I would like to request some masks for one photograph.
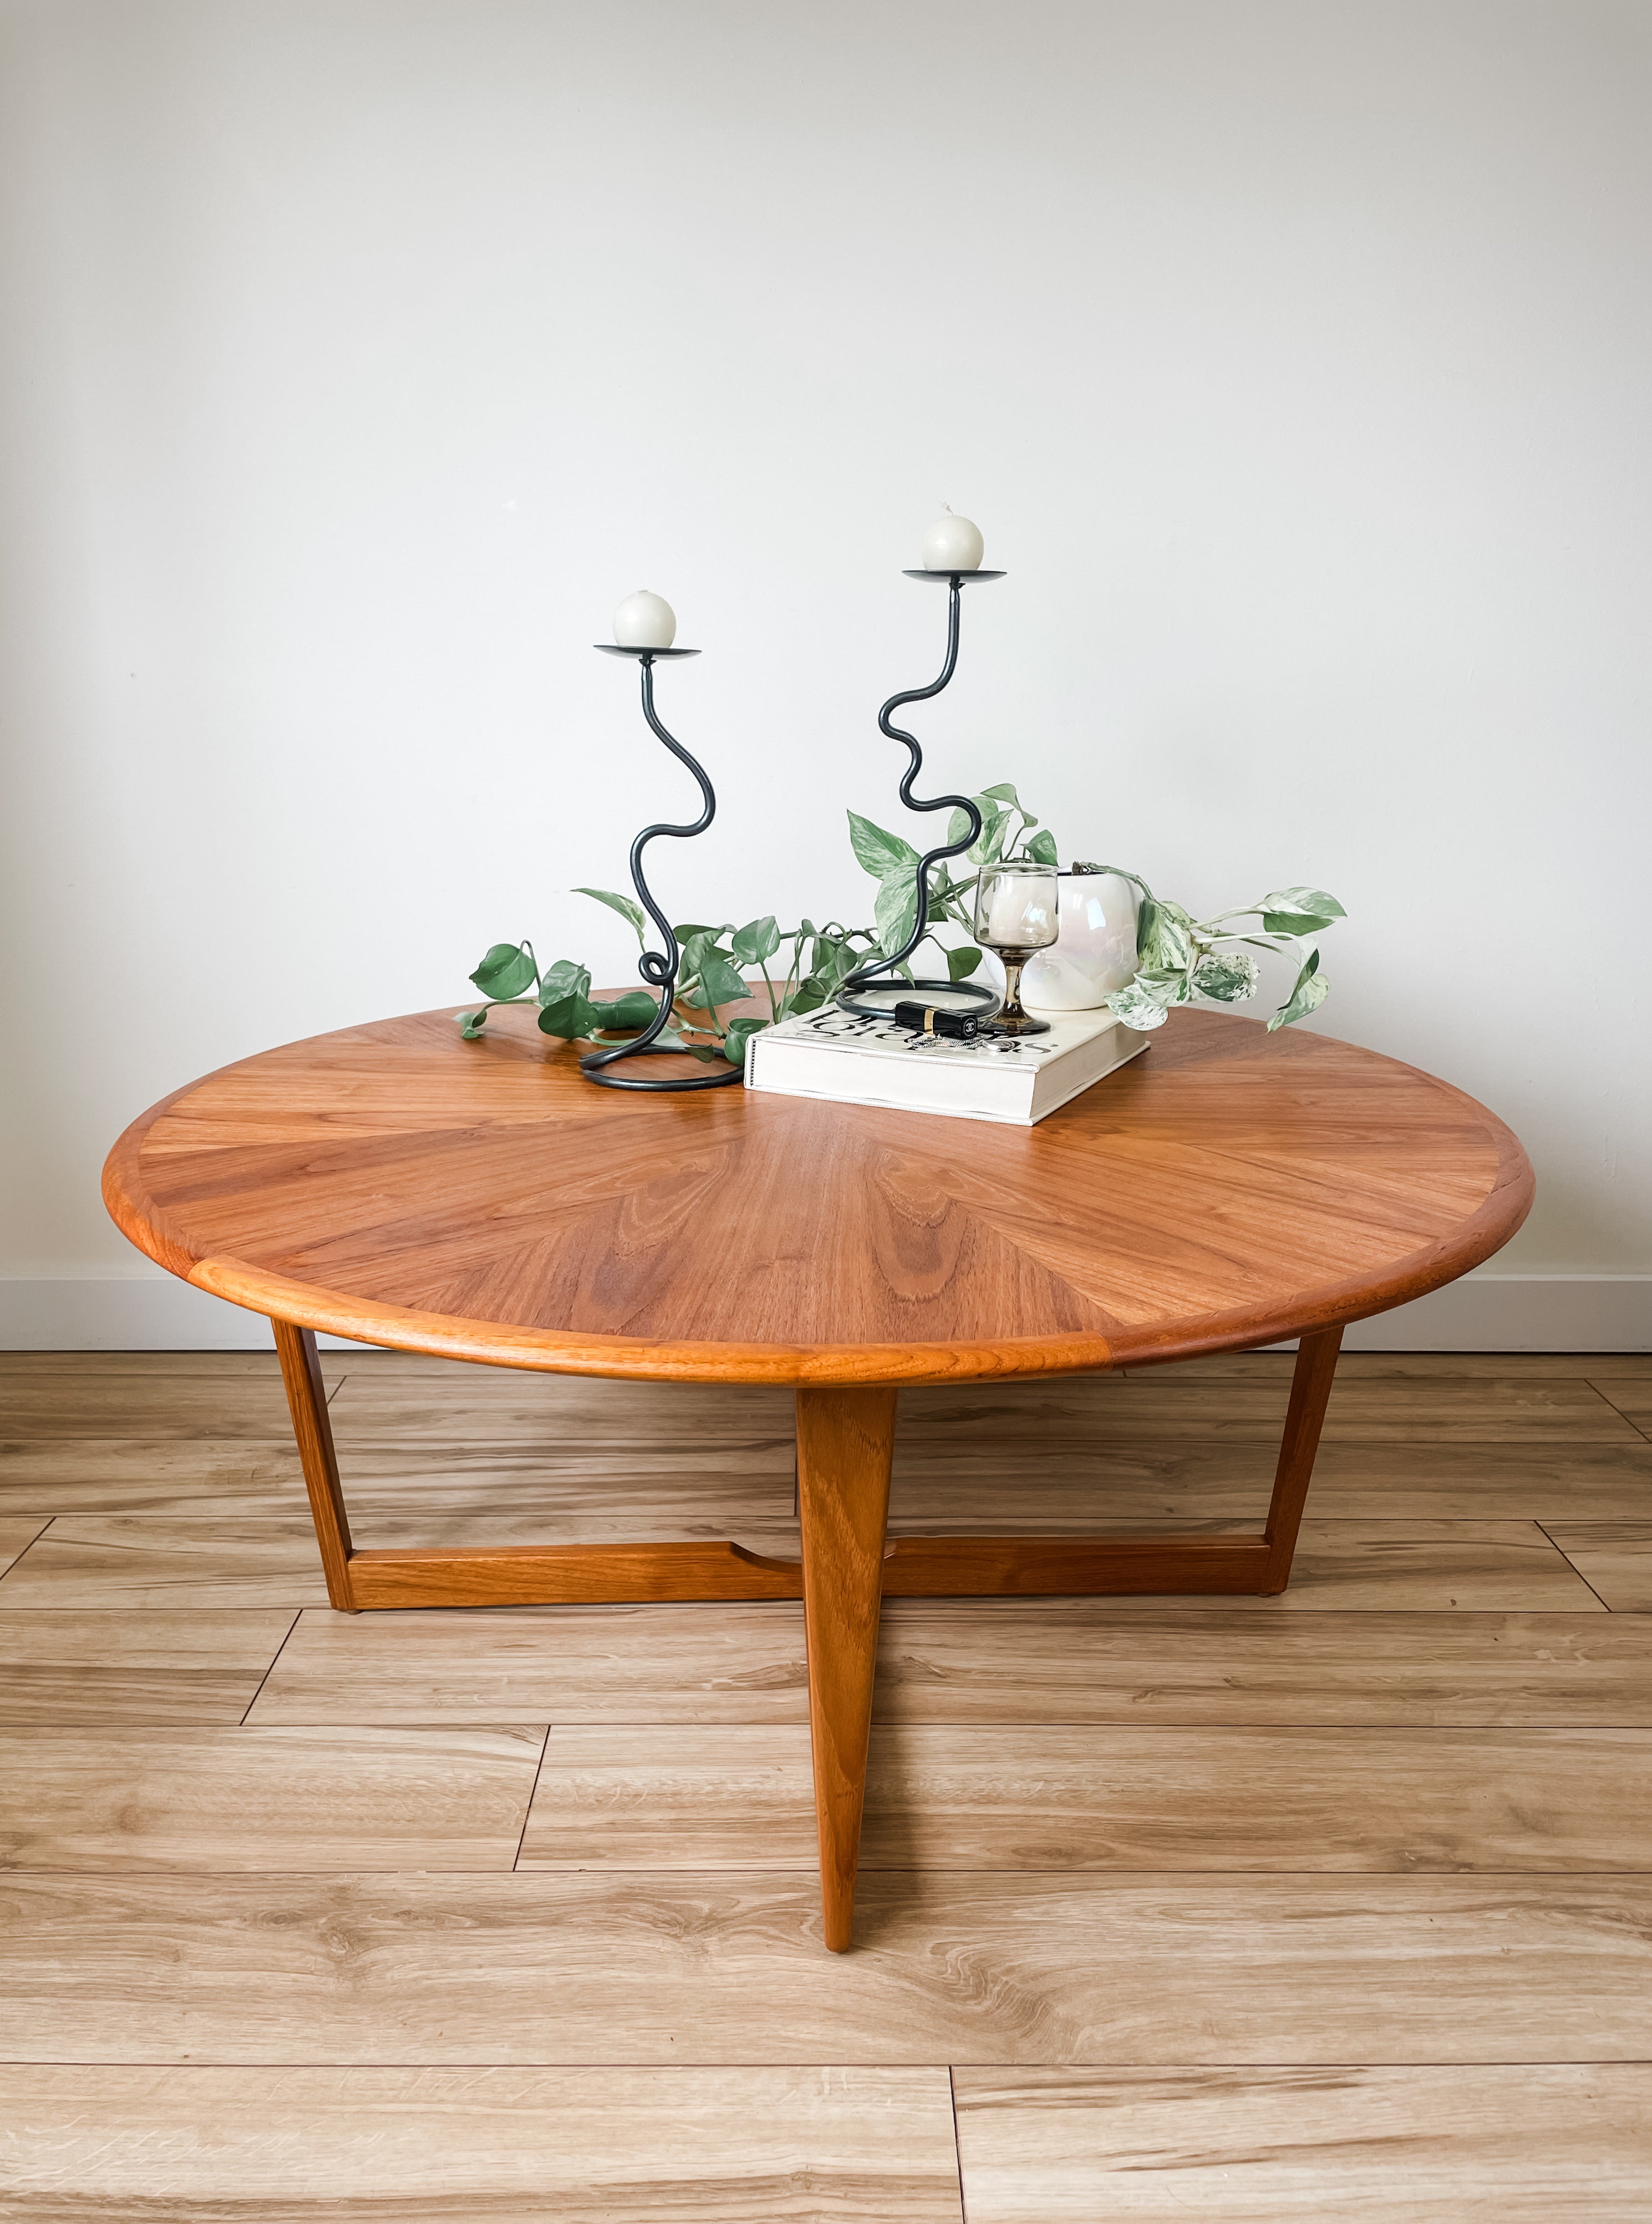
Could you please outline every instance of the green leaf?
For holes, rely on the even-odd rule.
[[[817,978],[811,977],[805,980],[789,997],[782,1001],[782,1016],[801,1015],[821,1008],[829,1001],[829,993]]]
[[[746,1045],[753,1035],[764,1028],[768,1022],[759,1016],[735,1019],[730,1025],[723,1047],[723,1055],[730,1064],[744,1066],[746,1054]]]
[[[762,964],[779,949],[782,938],[775,916],[769,915],[740,929],[731,938],[731,947],[736,959],[744,964]]]
[[[1137,926],[1137,958],[1144,970],[1186,969],[1194,955],[1191,938],[1187,931],[1190,916],[1179,907],[1166,900],[1144,897],[1139,909]]]
[[[591,972],[575,961],[560,960],[547,969],[541,979],[537,1000],[542,1007],[554,1006],[569,996],[585,997],[591,986]]]
[[[614,892],[581,887],[573,892],[584,894],[616,912],[630,924],[642,947],[645,942],[645,916],[640,905],[632,899]]]
[[[696,937],[705,936],[715,940],[718,936],[727,930],[727,926],[697,924],[683,924],[674,927],[673,932],[680,945],[686,945]]]
[[[628,992],[617,1000],[592,1003],[591,1008],[598,1016],[601,1026],[606,1032],[623,1032],[639,1030],[650,1024],[657,1010],[656,999],[646,991],[639,989]]]
[[[848,943],[841,939],[822,938],[816,945],[816,957],[810,968],[810,977],[818,981],[826,995],[830,995],[858,964],[857,953]]]
[[[963,979],[976,970],[981,961],[982,952],[977,945],[971,945],[959,948],[951,949],[946,953],[948,976],[954,982]]]
[[[1058,865],[1058,850],[1055,837],[1046,828],[1035,835],[1026,845],[1027,856],[1035,861],[1053,866]]]
[[[880,949],[887,957],[902,947],[912,932],[916,913],[916,879],[910,869],[894,871],[881,881],[875,905],[875,919]]]
[[[1139,973],[1133,981],[1105,999],[1106,1008],[1126,1025],[1137,1031],[1150,1031],[1164,1024],[1169,1005],[1180,1000],[1174,992],[1181,978],[1178,976],[1161,976]]]
[[[455,1019],[461,1027],[462,1039],[470,1040],[477,1039],[484,1030],[491,1007],[484,1007],[481,1009],[455,1014]]]
[[[538,1026],[544,1033],[570,1040],[590,1038],[600,1024],[599,1015],[582,992],[575,992],[541,1007],[538,1017]]]
[[[1320,953],[1316,950],[1310,953],[1299,975],[1289,998],[1269,1020],[1267,1026],[1269,1033],[1288,1025],[1314,1011],[1328,994],[1328,984],[1318,972]]]
[[[1193,970],[1193,985],[1198,992],[1214,1000],[1231,1003],[1253,995],[1258,985],[1259,973],[1256,960],[1244,951],[1209,952],[1200,957]]]
[[[983,865],[997,862],[1002,852],[1011,814],[1006,810],[997,810],[986,815],[982,832],[967,854],[972,862]]]
[[[851,810],[848,812],[851,846],[857,859],[866,871],[881,880],[898,866],[916,864],[919,853],[905,840],[880,828]]]
[[[500,944],[491,946],[476,970],[468,976],[482,993],[495,1001],[509,1001],[532,987],[537,976],[534,960],[523,945]]]
[[[963,843],[971,826],[970,813],[960,808],[955,808],[949,816],[947,836],[947,845],[955,847]]]
[[[736,966],[731,951],[720,946],[717,938],[721,930],[707,927],[692,932],[682,948],[678,990],[687,1002],[714,1008],[718,1003],[743,998],[750,992]],[[731,981],[740,982],[737,989],[730,987]]]
[[[1329,927],[1335,920],[1346,916],[1344,907],[1332,897],[1322,891],[1304,888],[1293,888],[1265,895],[1256,907],[1262,914],[1264,929],[1269,932],[1297,935],[1312,934]]]
[[[1010,804],[1018,811],[1023,811],[1015,784],[1006,781],[984,788],[981,793],[981,798]],[[1035,819],[1030,823],[1037,824]]]
[[[741,974],[722,952],[710,950],[696,970],[700,993],[699,1001],[704,1008],[714,1009],[725,1004],[744,1001],[751,992]]]

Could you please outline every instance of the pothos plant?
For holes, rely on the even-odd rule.
[[[742,926],[686,923],[673,929],[682,952],[671,1019],[655,1042],[709,1062],[744,1063],[749,1037],[781,1020],[824,1007],[858,966],[903,947],[915,921],[918,852],[910,843],[851,811],[848,829],[856,859],[878,882],[870,928],[804,919],[783,929],[772,913]],[[1293,989],[1267,1022],[1271,1031],[1307,1015],[1327,994],[1315,938],[1345,913],[1324,891],[1294,887],[1203,919],[1154,893],[1140,875],[1119,866],[1091,865],[1086,872],[1118,874],[1140,889],[1136,976],[1105,1002],[1125,1024],[1144,1032],[1162,1025],[1170,1008],[1204,997],[1225,1005],[1249,1000],[1261,985],[1257,949],[1288,956],[1297,967]],[[539,1028],[551,1037],[601,1042],[647,1027],[657,1007],[647,990],[633,990],[611,1001],[592,1000],[590,968],[562,958],[541,970],[530,941],[493,945],[470,977],[487,1002],[457,1015],[466,1039],[481,1033],[490,1011],[503,1003],[536,1003]],[[971,938],[972,894],[980,869],[997,862],[1058,862],[1056,839],[1021,802],[1013,783],[999,782],[972,799],[982,816],[981,833],[965,856],[942,862],[930,885],[923,943],[932,943],[953,982],[977,970],[982,953]],[[606,889],[578,888],[625,919],[646,948],[646,916],[634,899]],[[961,839],[969,820],[962,811],[953,812],[948,838]],[[756,998],[769,1012],[725,1014]],[[942,942],[945,929],[962,930],[963,944]],[[755,993],[743,969],[761,969]]]

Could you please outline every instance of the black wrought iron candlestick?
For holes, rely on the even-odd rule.
[[[671,1017],[681,955],[675,934],[649,891],[642,872],[642,856],[646,844],[659,835],[687,838],[701,833],[712,824],[716,808],[714,791],[702,768],[660,722],[654,705],[652,668],[656,659],[698,655],[699,650],[674,648],[633,648],[604,643],[594,645],[604,654],[636,658],[640,661],[642,707],[648,723],[661,742],[693,773],[703,796],[702,815],[691,825],[654,824],[636,837],[630,853],[630,875],[638,899],[664,938],[665,954],[645,950],[639,962],[639,972],[647,983],[659,991],[660,1003],[653,1020],[635,1039],[619,1046],[590,1052],[579,1059],[585,1077],[602,1086],[652,1092],[674,1092],[725,1086],[743,1080],[743,1067],[725,1063],[723,1069],[674,1078],[624,1075],[610,1070],[620,1061],[641,1054],[691,1056],[674,1045],[655,1052],[652,1047]]]
[[[950,591],[946,656],[940,676],[929,686],[898,693],[885,703],[877,716],[880,731],[907,746],[910,761],[897,791],[903,805],[921,812],[962,809],[970,823],[961,839],[937,847],[921,857],[915,869],[916,904],[912,930],[902,949],[861,967],[846,977],[836,995],[840,1008],[865,1017],[888,1017],[891,990],[905,995],[913,989],[944,995],[950,1004],[988,1014],[997,1009],[1000,1000],[991,990],[973,983],[923,980],[909,982],[900,970],[927,932],[929,874],[933,866],[966,851],[979,837],[983,822],[978,807],[967,796],[946,795],[926,801],[914,797],[911,787],[922,765],[922,751],[915,737],[890,723],[890,714],[905,704],[928,699],[943,691],[953,675],[959,648],[962,586],[973,581],[990,581],[1005,576],[1000,570],[946,571],[906,570],[904,576],[931,583],[947,583]],[[883,1001],[874,1001],[865,992],[888,974],[896,976],[882,985]]]

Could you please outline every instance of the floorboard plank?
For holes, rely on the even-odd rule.
[[[1338,1381],[1386,1380],[1399,1382],[1414,1379],[1447,1378],[1476,1381],[1497,1379],[1593,1381],[1598,1374],[1652,1375],[1652,1354],[1539,1353],[1418,1351],[1356,1351],[1345,1347],[1339,1359]],[[1162,1381],[1235,1378],[1288,1379],[1294,1363],[1294,1349],[1223,1354],[1146,1370],[1133,1366],[1125,1372],[1134,1377],[1149,1371]]]
[[[342,1464],[351,1512],[364,1520],[501,1512],[599,1526],[623,1519],[685,1522],[705,1534],[718,1520],[789,1518],[793,1488],[792,1447],[759,1442],[688,1446],[633,1438],[585,1440],[574,1444],[352,1445]],[[279,1518],[306,1510],[305,1489],[296,1452],[291,1447],[214,1438],[145,1441],[111,1438],[0,1444],[0,1511],[24,1513],[98,1513],[243,1519]],[[1592,1507],[1567,1498],[1573,1512]],[[1616,1498],[1599,1510],[1619,1512]]]
[[[1149,1614],[1108,1600],[889,1601],[883,1609],[874,1705],[880,1721],[999,1723],[1023,1722],[1652,1728],[1652,1623],[1588,1609],[1573,1614],[1253,1614],[1222,1605],[1173,1605]],[[250,1721],[298,1723],[504,1722],[714,1724],[806,1722],[807,1691],[801,1604],[661,1605],[336,1615],[326,1609],[304,1611],[252,1709]]]
[[[48,1518],[42,1514],[14,1516],[0,1520],[0,1574],[9,1569],[44,1531]]]
[[[1624,1360],[1592,1368],[1588,1377],[1591,1385],[1642,1432],[1652,1430],[1652,1355],[1645,1355],[1639,1368],[1631,1373]]]
[[[0,1733],[0,1865],[16,1869],[233,1871],[356,1869],[509,1870],[516,1854],[541,1751],[542,1730],[262,1728],[180,1731],[14,1730]]]
[[[1327,1520],[1310,1516],[1302,1521],[1289,1589],[1275,1598],[1256,1596],[1229,1602],[1233,1608],[1263,1614],[1317,1611],[1587,1611],[1592,1594],[1535,1523]],[[1143,1600],[1142,1608],[1166,1602]]]
[[[813,1877],[247,1876],[12,1874],[0,1880],[0,2058],[68,2062],[420,2064],[650,2063],[1073,2063],[1533,2062],[1652,2059],[1652,1878],[1103,1878],[868,1876],[858,1891],[856,1949],[839,1958],[821,1950],[818,1887]]]
[[[1613,1612],[1652,1612],[1652,1520],[1637,1522],[1598,1523],[1562,1522],[1546,1525],[1555,1544]]]
[[[203,1380],[262,1380],[279,1386],[280,1371],[272,1338],[266,1351],[129,1350],[125,1351],[0,1351],[0,1401],[4,1400],[9,1386],[54,1382],[78,1384],[115,1378],[139,1377],[155,1381],[183,1375]],[[332,1367],[334,1354],[323,1353],[324,1365]]]
[[[0,1614],[0,1726],[232,1725],[240,1722],[296,1621],[291,1610],[218,1613],[196,1609],[182,1613],[148,1612]]]
[[[339,1450],[358,1443],[555,1441],[571,1431],[713,1446],[720,1438],[782,1441],[789,1450],[794,1431],[794,1398],[789,1389],[762,1386],[625,1381],[440,1362],[421,1368],[370,1358],[353,1362],[330,1408]]]
[[[793,1490],[790,1442],[759,1439],[706,1446],[635,1437],[562,1444],[352,1444],[343,1463],[349,1503],[360,1524],[503,1513],[593,1534],[669,1523],[701,1535],[788,1514]],[[1225,1444],[1141,1433],[1089,1450],[1070,1445],[1058,1456],[995,1434],[941,1450],[909,1438],[896,1450],[890,1521],[896,1532],[1055,1532],[1201,1521],[1261,1523],[1271,1486],[1274,1450],[1267,1443]],[[1332,1445],[1320,1449],[1309,1504],[1320,1518],[1415,1519],[1635,1520],[1652,1508],[1652,1442],[1609,1444]],[[0,1443],[0,1517],[89,1513],[212,1519],[283,1518],[305,1512],[301,1470],[289,1445],[207,1437],[155,1440],[92,1438]]]
[[[1014,1443],[993,1431],[968,1444],[938,1447],[909,1441],[897,1448],[891,1494],[891,1526],[898,1530],[1025,1531],[1063,1533],[1133,1522],[1145,1526],[1199,1520],[1262,1524],[1271,1489],[1275,1448],[1269,1444],[1222,1444],[1137,1435],[1086,1450],[1071,1444],[1054,1455],[1041,1444]],[[1610,1519],[1644,1514],[1652,1503],[1652,1443],[1512,1444],[1463,1443],[1321,1446],[1308,1505],[1321,1519]]]
[[[1288,1377],[1171,1382],[1149,1374],[914,1388],[901,1394],[901,1433],[939,1444],[973,1441],[988,1430],[1010,1438],[1035,1432],[1040,1443],[1059,1451],[1071,1438],[1093,1447],[1116,1432],[1232,1442],[1277,1442],[1288,1388]],[[1588,1381],[1529,1377],[1516,1372],[1489,1378],[1413,1378],[1401,1382],[1344,1375],[1339,1371],[1322,1431],[1324,1443],[1634,1443],[1639,1432]]]
[[[39,1540],[35,1557],[22,1560],[0,1579],[0,1610],[88,1611],[296,1609],[327,1602],[313,1526],[307,1516],[295,1512],[282,1520],[206,1520],[145,1516],[59,1516]]]
[[[1625,1625],[1586,1607],[1573,1614],[1253,1613],[1242,1603],[1164,1605],[1150,1614],[1111,1600],[892,1602],[885,1606],[878,1674],[882,1718],[893,1722],[1159,1722],[1169,1724],[1652,1728],[1652,1623]],[[547,1712],[562,1721],[579,1719],[564,1706]]]
[[[1640,2224],[1652,2211],[1652,2069],[1643,2063],[1530,2068],[1193,2069],[1176,2073],[958,2070],[955,2080],[959,2143],[969,2224],[1077,2224],[1196,2215],[1212,2224],[1272,2224],[1276,2220],[1358,2216],[1364,2224]]]
[[[8,2150],[7,2181],[31,2224],[84,2224],[164,2214],[168,2224],[222,2224],[231,2217],[286,2224],[540,2224],[551,2216],[598,2224],[961,2224],[950,2086],[946,2069],[128,2069],[103,2067],[0,2070],[0,2132]]]
[[[248,1718],[254,1722],[510,1722],[807,1723],[807,1679],[801,1602],[768,1604],[606,1606],[336,1614],[326,1609],[306,1609]],[[878,1691],[889,1693],[887,1638],[880,1656]],[[909,1604],[903,1601],[885,1608],[886,1633]],[[1613,1630],[1612,1616],[1588,1617]]]
[[[150,1440],[206,1437],[289,1442],[292,1426],[279,1373],[262,1375],[130,1369],[89,1372],[62,1379],[29,1375],[7,1381],[0,1390],[0,1435],[11,1441],[142,1437]]]
[[[332,1407],[339,1443],[548,1441],[571,1426],[623,1435],[660,1430],[685,1443],[725,1437],[790,1441],[790,1393],[762,1387],[607,1382],[506,1369],[419,1368],[370,1359],[353,1362]],[[1038,1381],[911,1388],[902,1394],[902,1435],[971,1438],[989,1425],[1010,1434],[1035,1428],[1052,1442],[1066,1432],[1099,1436],[1143,1430],[1231,1442],[1276,1438],[1288,1387],[1290,1360],[1266,1370],[1175,1380],[1168,1368]],[[1325,1442],[1636,1442],[1638,1431],[1582,1374],[1531,1375],[1503,1362],[1501,1373],[1384,1378],[1340,1371],[1326,1420]]]
[[[860,1870],[1019,1872],[1616,1872],[1652,1867],[1652,1731],[1174,1728],[1014,1725],[904,1725],[873,1730]],[[810,1866],[815,1843],[808,1738],[805,1728],[556,1727],[550,1730],[518,1866],[648,1871]]]
[[[250,1518],[301,1513],[306,1504],[301,1469],[293,1445],[209,1437],[147,1440],[136,1437],[0,1442],[0,1513],[141,1514]]]

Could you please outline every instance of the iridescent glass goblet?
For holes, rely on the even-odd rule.
[[[1014,1037],[1049,1032],[1049,1022],[1029,1015],[1021,1003],[1020,987],[1022,966],[1040,950],[1055,943],[1059,931],[1057,868],[1053,865],[1016,861],[983,867],[976,885],[975,941],[998,955],[1005,971],[1005,995],[1001,1010],[989,1024],[993,1033]]]

